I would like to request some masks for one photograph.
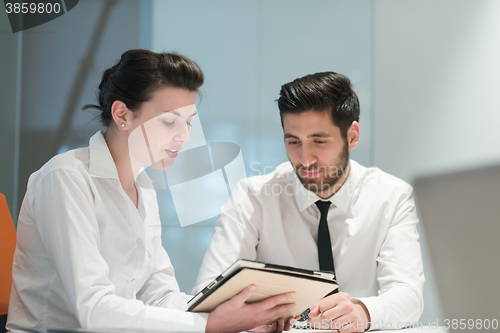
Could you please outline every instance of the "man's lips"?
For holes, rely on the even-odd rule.
[[[301,172],[302,177],[307,178],[315,178],[319,176],[320,172],[320,170],[306,170],[302,169]]]

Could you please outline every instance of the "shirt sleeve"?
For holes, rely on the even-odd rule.
[[[115,294],[115,287],[108,277],[109,267],[99,251],[101,242],[99,228],[94,209],[92,189],[84,177],[77,172],[70,169],[59,168],[50,172],[36,183],[32,200],[33,213],[42,242],[50,261],[60,279],[69,301],[83,329],[101,329],[112,328],[147,329],[204,332],[208,314],[189,313],[180,310],[146,305],[142,300],[126,299]]]
[[[193,297],[180,292],[178,284],[175,278],[174,268],[173,267],[167,253],[161,243],[161,228],[158,228],[159,231],[154,240],[154,267],[152,273],[137,294],[138,299],[142,300],[147,305],[169,308],[173,308],[183,310],[187,310],[187,302]]]
[[[221,214],[215,227],[213,236],[204,258],[192,293],[194,296],[229,267],[238,259],[255,260],[257,256],[256,250],[259,240],[257,223],[261,220],[260,211],[260,205],[255,202],[256,197],[250,194],[247,181],[246,179],[239,182],[229,201],[221,208]]]
[[[410,190],[400,201],[388,230],[377,259],[377,274],[380,287],[378,296],[372,297],[356,297],[365,304],[370,314],[371,324],[371,329],[399,329],[417,322],[423,310],[423,287],[424,279],[422,259],[417,226],[418,221],[415,204]]]

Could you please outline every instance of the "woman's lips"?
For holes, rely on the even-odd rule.
[[[165,149],[165,150],[167,154],[170,158],[176,158],[179,152],[179,150],[173,150],[175,149],[169,150],[170,149]]]

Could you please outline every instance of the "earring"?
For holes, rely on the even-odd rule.
[[[121,125],[121,128],[125,128],[126,124],[125,123],[121,123],[120,127]]]

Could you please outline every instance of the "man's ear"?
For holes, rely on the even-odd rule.
[[[350,127],[347,132],[347,136],[348,148],[351,150],[357,147],[359,140],[360,134],[360,130],[359,125],[357,121],[353,121]]]
[[[124,102],[117,100],[115,101],[114,101],[111,108],[111,112],[114,123],[116,124],[117,128],[121,129],[126,130],[130,128],[130,123],[129,123],[132,119],[132,112],[129,110]]]

